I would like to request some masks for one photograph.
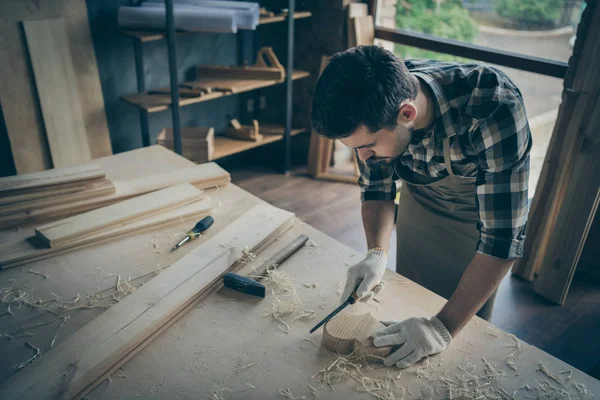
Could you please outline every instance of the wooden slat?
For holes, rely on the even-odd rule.
[[[353,18],[354,26],[354,33],[356,42],[356,46],[365,45],[373,45],[375,38],[373,16],[361,16]]]
[[[89,234],[95,233],[105,229],[150,215],[155,215],[162,211],[174,208],[200,200],[204,195],[202,191],[187,183],[177,185],[94,210],[35,228],[36,237],[51,247],[59,247],[63,244],[75,240]]]
[[[82,398],[114,371],[135,355],[161,332],[183,315],[185,311],[219,287],[224,273],[238,270],[243,264],[237,262],[244,254],[245,248],[254,253],[259,252],[293,224],[295,219],[293,214],[268,205],[260,205],[251,209],[169,268],[102,314],[43,356],[40,360],[0,384],[0,395],[4,400],[31,398],[42,399],[57,399]]]
[[[44,197],[38,198],[32,200],[15,202],[2,205],[0,203],[0,216],[13,214],[23,212],[31,212],[38,209],[62,204],[66,204],[88,199],[93,198],[111,195],[115,193],[116,189],[112,182],[105,179],[100,179],[84,184],[84,190],[80,190],[76,192],[65,195],[54,195],[52,192]],[[11,197],[7,199],[13,199],[16,197]]]
[[[39,172],[8,177],[0,178],[0,196],[3,197],[6,195],[28,191],[33,191],[42,188],[54,186],[68,183],[79,182],[104,178],[105,174],[100,165],[90,164],[60,168]]]
[[[222,158],[248,150],[257,147],[282,140],[284,128],[280,126],[271,124],[261,124],[261,133],[263,136],[262,140],[253,142],[244,140],[239,140],[223,136],[215,136],[215,150],[213,154],[212,160],[216,160]],[[291,134],[293,136],[307,131],[305,129],[292,129]]]
[[[40,248],[35,236],[27,238],[18,242],[0,245],[0,269],[6,269],[45,259],[114,240],[132,233],[139,234],[145,231],[158,228],[193,218],[199,219],[210,214],[212,205],[209,199],[199,201],[137,220],[105,230],[86,235],[62,247],[54,248]]]
[[[214,163],[206,163],[186,168],[179,167],[166,172],[153,175],[138,175],[144,171],[132,171],[127,174],[139,177],[123,181],[112,181],[117,191],[112,195],[89,199],[63,205],[59,205],[36,210],[26,213],[19,213],[0,219],[0,229],[26,223],[36,223],[63,218],[109,205],[120,201],[181,183],[189,182],[199,189],[204,189],[217,186],[223,186],[231,182],[229,173]],[[131,165],[132,157],[138,154],[143,158],[145,152],[150,151],[157,156],[157,165],[162,169],[174,154],[159,146],[154,146],[149,149],[141,149],[127,153],[111,156],[115,165],[120,165],[124,168]],[[173,167],[186,164],[186,160],[177,155],[170,160],[177,163]],[[148,166],[148,171],[152,170],[155,166]],[[148,162],[152,162],[151,158]]]
[[[61,167],[84,163],[91,160],[90,146],[88,142],[79,93],[77,86],[68,38],[63,18],[35,21],[27,21],[23,23],[40,103],[47,137],[52,157],[52,164],[56,167]]]

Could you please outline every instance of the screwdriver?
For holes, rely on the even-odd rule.
[[[170,251],[173,251],[180,247],[184,244],[199,237],[201,234],[203,232],[210,228],[214,222],[214,220],[211,216],[207,216],[201,220],[195,225],[193,229],[187,232],[186,237],[176,244]]]

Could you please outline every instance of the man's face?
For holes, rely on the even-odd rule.
[[[385,163],[390,163],[404,153],[411,139],[414,128],[410,125],[400,123],[392,130],[385,128],[371,134],[366,127],[362,124],[351,136],[340,139],[343,144],[356,149],[358,153],[358,157],[363,161],[370,160]]]

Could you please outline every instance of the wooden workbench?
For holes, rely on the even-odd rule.
[[[311,377],[337,357],[319,347],[321,330],[309,337],[317,344],[305,340],[311,327],[337,305],[347,266],[360,260],[360,254],[298,220],[295,226],[256,258],[256,263],[276,252],[300,234],[306,234],[316,245],[302,248],[281,266],[281,270],[294,279],[298,295],[305,308],[315,310],[314,320],[289,322],[290,334],[283,333],[278,322],[266,315],[271,308],[271,295],[264,299],[253,298],[225,289],[216,292],[177,322],[143,351],[90,394],[89,399],[215,398],[213,392],[222,393],[225,399],[275,399],[280,389],[288,388],[295,397],[315,398],[307,385],[319,386]],[[34,263],[0,272],[0,288],[13,287],[25,290],[31,300],[58,298],[67,301],[114,287],[118,276],[139,284],[151,278],[209,238],[248,209],[263,201],[230,183],[227,187],[207,191],[214,204],[215,225],[201,238],[172,253],[168,251],[174,243],[195,221],[191,221]],[[572,370],[570,388],[577,382],[583,384],[588,393],[574,398],[591,399],[593,393],[600,394],[600,382],[532,346],[520,342],[521,349],[513,358],[517,372],[506,363],[507,357],[517,349],[513,338],[484,321],[474,318],[447,351],[404,371],[396,383],[404,388],[396,391],[396,398],[416,399],[421,398],[445,399],[450,397],[437,379],[443,376],[450,377],[460,368],[482,368],[488,363],[503,374],[495,383],[516,399],[537,398],[539,391],[526,389],[525,384],[534,390],[547,382],[558,387],[557,383],[539,370],[541,364],[561,379],[568,376],[567,370]],[[0,317],[0,333],[13,331],[24,325],[55,321],[47,325],[28,329],[34,335],[15,339],[0,339],[0,380],[14,373],[13,366],[26,359],[31,350],[25,345],[27,341],[42,349],[48,346],[57,333],[56,343],[68,340],[67,336],[101,313],[103,309],[74,310],[64,326],[51,315],[41,315],[22,307]],[[380,320],[402,319],[414,316],[430,316],[438,311],[444,303],[443,299],[391,271],[386,271],[388,284],[377,303],[354,305],[349,312],[356,313],[370,312]],[[125,179],[190,166],[189,162],[158,146],[97,160],[112,179]],[[357,382],[353,381],[320,389],[320,398],[373,398],[369,394],[356,392]],[[29,235],[31,227],[23,227],[17,231],[0,231],[0,243]],[[398,369],[379,368],[364,372],[369,377],[398,376]],[[46,273],[48,278],[30,272]],[[250,271],[251,263],[243,268]]]

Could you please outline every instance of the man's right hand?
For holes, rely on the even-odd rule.
[[[346,283],[344,291],[342,295],[342,302],[347,300],[350,295],[356,290],[357,295],[361,301],[367,301],[371,299],[383,289],[383,285],[375,286],[381,283],[386,268],[388,256],[386,251],[382,248],[373,248],[368,251],[366,257],[360,262],[352,266],[348,270]]]

